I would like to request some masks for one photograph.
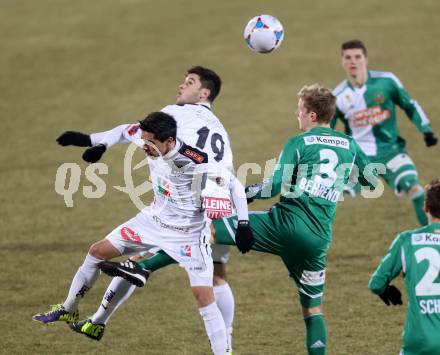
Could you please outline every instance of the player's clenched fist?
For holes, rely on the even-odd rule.
[[[382,294],[378,295],[384,302],[388,307],[390,304],[395,305],[402,305],[402,298],[401,293],[399,289],[393,285],[388,285],[385,289]]]
[[[80,132],[72,131],[66,131],[57,138],[56,141],[62,146],[70,146],[70,145],[82,147],[92,146],[90,135],[85,134]]]
[[[95,163],[100,160],[102,156],[105,152],[107,147],[103,144],[99,144],[97,145],[92,147],[85,150],[82,156],[83,160],[90,163]]]
[[[434,134],[433,132],[425,132],[424,135],[425,145],[428,147],[436,145],[438,141],[438,139]]]
[[[238,223],[237,229],[235,235],[235,240],[237,248],[244,254],[250,251],[255,242],[253,235],[253,233],[249,225],[249,221],[245,220],[239,220]]]

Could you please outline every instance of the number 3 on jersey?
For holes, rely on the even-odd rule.
[[[211,137],[210,143],[212,152],[215,154],[214,158],[218,163],[223,159],[224,153],[224,146],[225,144],[222,136],[217,133],[213,133]],[[198,139],[195,146],[203,150],[206,144],[210,131],[205,125],[197,131]]]
[[[320,157],[320,161],[328,160],[328,163],[322,163],[318,165],[319,169],[317,173],[313,179],[315,182],[327,187],[332,187],[337,179],[337,174],[335,170],[339,160],[337,154],[333,150],[329,149],[321,149],[319,152]],[[323,177],[324,174],[327,177]]]

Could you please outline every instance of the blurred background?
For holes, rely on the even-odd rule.
[[[199,65],[211,67],[221,75],[224,84],[213,108],[230,134],[236,167],[246,162],[263,163],[277,157],[287,138],[298,133],[295,111],[297,100],[296,94],[303,85],[317,82],[334,88],[344,77],[340,64],[340,43],[355,38],[363,40],[368,48],[370,68],[394,72],[426,111],[435,133],[440,134],[438,95],[440,79],[439,69],[440,3],[435,0],[304,1],[272,0],[199,1],[193,0],[98,0],[94,1],[40,0],[0,0],[0,96],[1,128],[0,175],[1,257],[0,324],[1,354],[119,354],[126,352],[153,354],[207,354],[211,351],[183,269],[172,266],[153,275],[146,288],[137,291],[129,302],[119,309],[108,325],[102,341],[97,343],[71,331],[65,324],[42,326],[31,321],[31,316],[64,299],[72,278],[91,244],[137,212],[127,195],[112,187],[123,184],[123,159],[127,146],[117,146],[101,160],[108,165],[108,174],[100,176],[108,186],[103,198],[86,200],[82,192],[84,185],[91,185],[84,175],[86,165],[81,159],[82,149],[57,146],[55,138],[65,130],[76,130],[91,133],[141,119],[147,114],[175,101],[177,87],[189,67]],[[339,205],[329,257],[324,307],[329,331],[329,354],[398,354],[405,311],[403,307],[386,307],[366,289],[369,277],[396,233],[418,227],[409,199],[397,198],[388,187],[380,199],[347,199]],[[305,354],[305,333],[295,286],[287,278],[287,271],[277,257],[253,253],[242,257],[234,249],[229,264],[229,280],[235,295],[234,354]],[[275,15],[284,25],[285,37],[280,49],[267,55],[253,53],[245,45],[242,34],[247,21],[260,13]],[[422,136],[400,111],[399,127],[418,170],[422,184],[439,175],[439,147],[426,148]],[[58,166],[66,162],[78,162],[82,173],[78,191],[73,197],[73,208],[68,208],[53,187]],[[80,308],[80,318],[93,314],[110,279],[103,275]],[[267,209],[271,201],[252,204],[252,209]],[[138,171],[136,177],[139,184],[147,173]],[[263,177],[255,174],[247,182],[257,182]]]

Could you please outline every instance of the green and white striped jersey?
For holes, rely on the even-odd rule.
[[[401,107],[420,132],[431,131],[430,122],[420,106],[407,92],[398,78],[390,72],[378,71],[368,71],[368,79],[362,87],[353,87],[349,81],[345,80],[334,89],[333,93],[337,98],[337,107],[335,115],[331,123],[333,129],[340,118],[345,127],[345,133],[352,136],[360,146],[367,156],[379,157],[399,152],[405,148],[405,141],[399,135],[397,124],[395,105]]]
[[[370,290],[377,294],[381,294],[390,282],[402,271],[404,275],[408,302],[407,316],[404,328],[402,354],[425,354],[436,355],[440,354],[440,223],[434,223],[418,229],[403,232],[394,239],[386,255],[370,279],[369,286]]]

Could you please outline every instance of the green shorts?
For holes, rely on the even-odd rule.
[[[249,213],[250,225],[254,234],[255,242],[252,250],[274,254],[280,256],[288,270],[290,278],[294,280],[298,288],[300,301],[303,306],[309,308],[322,304],[325,280],[326,256],[330,243],[330,237],[318,235],[304,222],[304,218],[276,204],[270,211]],[[235,245],[234,238],[237,225],[237,216],[212,221],[216,231],[216,244]]]
[[[419,185],[418,174],[415,166],[412,160],[405,151],[400,151],[402,152],[392,154],[384,157],[370,157],[371,162],[384,164],[386,167],[386,172],[383,177],[387,184],[394,190],[396,195],[400,196],[409,191],[413,186]]]

